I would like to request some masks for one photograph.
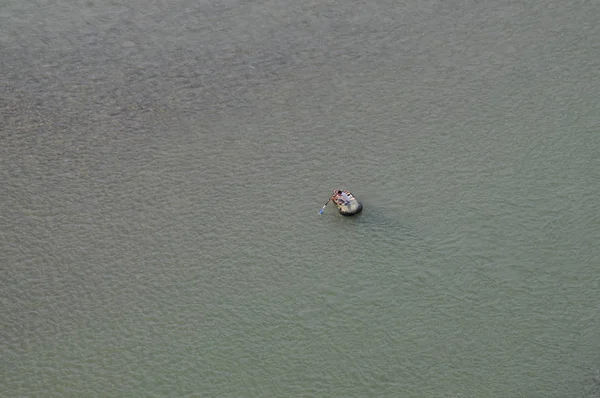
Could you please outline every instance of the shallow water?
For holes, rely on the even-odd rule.
[[[530,3],[454,1],[446,2],[220,2],[46,2],[9,1],[0,6],[0,223],[0,305],[0,386],[4,396],[205,396],[600,397],[600,249],[600,147],[598,94],[600,90],[600,7],[591,1]],[[355,218],[340,217],[330,205],[321,217],[317,212],[334,188],[347,188],[365,204],[363,212]]]

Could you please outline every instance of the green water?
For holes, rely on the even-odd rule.
[[[440,1],[323,2],[67,1],[3,1],[0,9],[0,396],[382,397],[600,397],[600,52],[599,5],[591,1],[510,2]],[[359,217],[343,218],[330,206],[321,217],[317,212],[334,188],[349,189],[365,206]]]

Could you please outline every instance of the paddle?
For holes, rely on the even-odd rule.
[[[331,199],[331,197],[324,205],[320,210],[319,213],[319,215],[322,215],[325,209],[325,208]]]

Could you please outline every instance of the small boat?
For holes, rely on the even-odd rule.
[[[356,198],[353,194],[346,190],[336,190],[329,199],[327,203],[323,206],[319,214],[322,214],[324,210],[326,205],[331,201],[337,206],[339,214],[346,216],[351,216],[360,213],[362,210],[362,205]]]
[[[353,197],[347,204],[341,205],[337,205],[339,213],[342,215],[347,216],[351,216],[360,213],[362,210],[362,205],[357,199]]]

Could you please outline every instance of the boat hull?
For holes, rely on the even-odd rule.
[[[355,199],[353,199],[346,205],[340,205],[338,206],[338,210],[341,215],[348,216],[356,215],[362,211],[362,204]]]

